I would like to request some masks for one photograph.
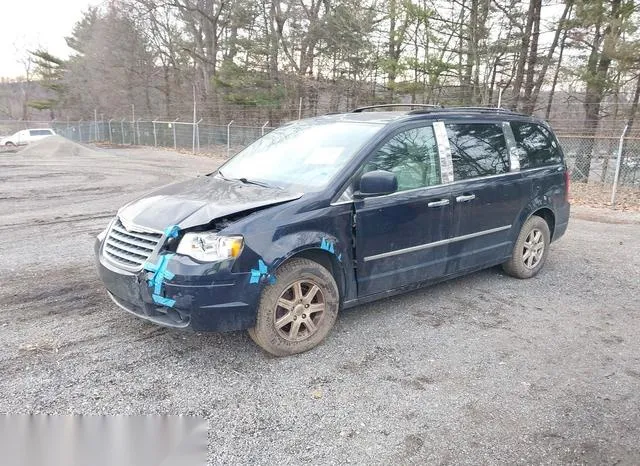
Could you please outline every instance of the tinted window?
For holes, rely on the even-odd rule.
[[[458,180],[499,174],[509,172],[509,167],[506,143],[501,125],[497,124],[472,124],[446,124],[451,149],[454,174],[454,180]]]
[[[561,163],[561,155],[556,142],[547,129],[537,124],[530,123],[512,122],[511,124],[517,146],[525,151],[520,151],[520,169],[533,168]]]
[[[41,130],[30,130],[30,135],[33,136],[47,136],[52,134],[51,130],[43,129]]]
[[[397,178],[399,191],[441,184],[438,150],[432,126],[425,126],[404,131],[393,137],[381,147],[364,167],[364,172],[376,170],[385,170],[394,173]]]

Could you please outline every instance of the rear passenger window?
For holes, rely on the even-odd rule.
[[[30,130],[30,136],[47,136],[52,134],[51,130],[43,129],[45,130]]]
[[[517,146],[525,151],[520,158],[520,168],[522,169],[539,167],[557,164],[562,161],[560,152],[556,142],[547,129],[540,125],[532,123],[512,122],[511,125],[513,131]]]
[[[432,126],[426,126],[410,129],[402,132],[393,137],[378,150],[370,161],[365,164],[363,172],[378,170],[390,171],[396,175],[398,183],[398,191],[436,185],[441,183],[439,157],[434,132]]]
[[[446,126],[451,149],[454,175],[454,180],[461,180],[505,173],[509,171],[509,166],[506,142],[501,125],[497,124],[484,124],[475,123],[471,124],[447,124]]]

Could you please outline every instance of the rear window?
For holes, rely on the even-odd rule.
[[[30,130],[30,136],[46,136],[51,135],[53,134],[51,130],[47,129],[41,129],[37,130]]]
[[[520,165],[520,169],[534,168],[558,164],[562,162],[562,158],[557,143],[548,130],[539,124],[522,122],[512,122],[511,125],[518,148],[524,149],[524,151],[519,151]]]
[[[447,124],[446,126],[451,149],[454,174],[454,181],[505,173],[509,171],[509,165],[506,142],[501,125],[491,123],[487,124],[479,123],[471,124]]]

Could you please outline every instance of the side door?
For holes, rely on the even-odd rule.
[[[447,183],[451,173],[448,157],[441,157],[432,124],[424,124],[404,129],[391,136],[375,150],[362,167],[360,174],[375,170],[385,170],[395,174],[398,181],[398,190],[391,194],[365,198],[356,197],[354,202],[358,295],[362,297],[395,289],[441,276],[445,270],[452,209],[450,187]],[[445,167],[441,165],[444,159]]]
[[[447,273],[455,273],[466,270],[477,269],[506,260],[511,251],[514,238],[514,229],[518,228],[517,219],[530,198],[530,183],[521,176],[517,159],[511,155],[506,137],[513,138],[507,123],[479,121],[477,122],[447,122],[446,127],[452,158],[453,171],[452,196],[453,213],[452,232]]]

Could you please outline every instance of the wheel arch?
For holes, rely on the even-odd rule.
[[[325,250],[320,248],[304,248],[306,249],[299,250],[290,255],[277,265],[276,271],[285,264],[289,263],[292,260],[299,258],[307,259],[315,262],[322,266],[329,271],[335,280],[338,288],[341,305],[344,300],[346,289],[346,275],[343,266],[338,260],[336,256]]]
[[[546,222],[549,228],[550,233],[550,237],[552,240],[554,236],[555,224],[555,215],[553,211],[548,207],[543,207],[533,211],[529,217],[536,216],[543,218]]]

